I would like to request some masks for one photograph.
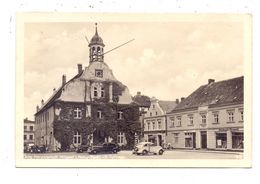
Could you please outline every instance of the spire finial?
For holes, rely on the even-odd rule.
[[[97,28],[97,22],[95,23],[96,29],[96,30],[95,34],[98,35]]]

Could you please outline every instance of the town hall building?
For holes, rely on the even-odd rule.
[[[137,133],[140,133],[139,106],[134,103],[127,87],[115,78],[112,71],[104,60],[104,49],[105,45],[101,37],[99,36],[96,23],[95,34],[89,42],[89,65],[83,69],[82,65],[78,63],[78,73],[71,79],[67,81],[65,75],[62,76],[62,85],[56,90],[54,90],[53,94],[45,103],[42,99],[41,107],[37,106],[37,111],[35,115],[36,126],[35,131],[35,141],[36,145],[46,145],[50,151],[66,150],[77,147],[82,144],[88,145],[93,144],[97,144],[105,142],[117,142],[120,146],[124,145],[130,147],[134,145],[134,138]]]

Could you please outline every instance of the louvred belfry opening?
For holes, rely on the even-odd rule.
[[[95,34],[91,39],[90,43],[89,44],[89,55],[90,63],[93,62],[102,62],[104,61],[104,57],[103,52],[104,54],[104,50],[105,44],[104,46],[103,40],[98,34],[97,27],[97,23],[95,23],[96,29],[95,27],[96,31],[95,29]]]

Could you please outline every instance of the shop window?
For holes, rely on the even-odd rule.
[[[225,133],[216,133],[216,148],[227,148],[227,134]]]
[[[74,133],[73,139],[73,143],[76,144],[81,144],[81,136],[78,131]]]
[[[74,111],[74,119],[81,119],[82,117],[82,111],[78,108],[77,107]]]
[[[232,132],[232,148],[235,149],[243,149],[244,147],[244,137],[242,132]]]
[[[191,133],[185,133],[185,147],[188,148],[193,147],[193,136],[192,138],[193,134]]]

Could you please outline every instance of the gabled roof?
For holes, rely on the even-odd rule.
[[[34,114],[36,115],[48,108],[53,104],[55,100],[56,100],[61,96],[62,92],[63,86],[69,83],[73,80],[79,78],[83,72],[83,71],[80,73],[79,73],[70,80],[65,84],[57,89],[53,94],[46,102],[39,110],[39,111]]]
[[[133,97],[133,101],[138,105],[142,107],[148,107],[149,108],[151,104],[150,98],[148,96],[142,95],[136,95]]]
[[[235,78],[227,80],[225,80],[217,82],[213,82],[209,84],[201,86],[195,91],[176,106],[176,107],[172,112],[185,110],[188,109],[197,108],[200,106],[212,106],[210,107],[232,104],[236,104],[243,103],[243,90],[244,92],[243,83],[243,76],[241,77]]]
[[[163,101],[159,100],[158,102],[163,111],[167,113],[171,112],[177,105],[178,104],[174,101]]]

